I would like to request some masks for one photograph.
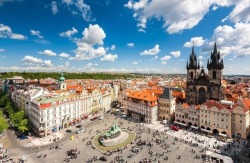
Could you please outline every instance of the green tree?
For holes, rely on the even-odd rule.
[[[9,127],[9,126],[6,120],[3,116],[2,111],[0,111],[0,133],[1,133],[6,129]]]
[[[14,126],[19,127],[19,123],[20,124],[22,120],[24,120],[26,116],[24,111],[19,111],[15,113],[10,116],[12,122]]]
[[[22,132],[22,133],[26,131],[28,131],[28,126],[27,128],[28,123],[28,119],[24,119],[20,121],[18,125],[18,130]]]

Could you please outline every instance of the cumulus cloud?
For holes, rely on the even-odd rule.
[[[105,55],[99,60],[104,61],[113,62],[119,57],[115,54],[116,55],[109,54]]]
[[[38,30],[30,30],[31,35],[36,36],[41,39],[45,38],[42,36],[40,31]]]
[[[22,60],[23,62],[30,63],[43,63],[43,60],[39,58],[36,58],[32,56],[27,55],[29,56],[25,56]]]
[[[25,56],[22,60],[22,62],[26,65],[41,67],[54,67],[54,65],[53,65],[51,60],[43,60],[39,58],[36,58],[32,56],[27,55],[29,56]]]
[[[235,23],[250,23],[250,5],[249,0],[243,0],[235,1],[231,0],[230,3],[234,5],[235,5],[235,6],[232,12],[224,19],[223,20],[223,21],[228,20],[230,20]]]
[[[195,46],[199,47],[203,45],[205,41],[203,38],[204,37],[194,37],[190,39],[190,41],[185,43],[184,46],[185,47],[190,47]]]
[[[58,13],[57,1],[56,3],[56,1],[52,1],[51,4],[51,8],[52,12],[54,15]]]
[[[10,27],[3,24],[0,24],[0,38],[7,38],[19,40],[25,40],[28,38],[25,36],[20,34],[14,33],[13,33],[11,28]]]
[[[163,57],[159,60],[161,60],[166,61],[171,59],[171,56],[167,55]]]
[[[62,0],[62,3],[66,5],[69,11],[71,11],[72,15],[78,15],[82,16],[82,18],[86,21],[90,21],[92,20],[92,16],[91,16],[92,14],[90,6],[85,3],[84,0]]]
[[[66,58],[70,57],[70,55],[66,53],[62,52],[64,53],[61,53],[57,56],[61,57]]]
[[[57,54],[51,50],[45,50],[42,52],[38,52],[38,54],[41,54],[51,56],[56,56]]]
[[[5,51],[5,49],[0,49],[0,53]]]
[[[249,41],[250,35],[250,24],[248,23],[236,23],[233,27],[231,26],[226,25],[222,26],[218,26],[214,31],[214,36],[210,40],[214,40],[215,35],[217,39],[217,46],[219,49],[223,57],[230,54],[235,56],[238,57],[246,56],[250,56],[250,39]],[[203,46],[202,51],[204,52],[209,51],[213,48],[214,42],[212,41],[213,42],[208,42]]]
[[[73,27],[72,26],[72,30],[69,30],[65,32],[60,33],[59,35],[62,37],[68,37],[69,38],[73,35],[79,32],[78,31],[78,30]]]
[[[181,55],[180,51],[173,51],[169,53],[176,58],[180,56]]]
[[[135,61],[131,63],[134,65],[137,65],[138,63],[139,62]]]
[[[166,61],[162,61],[161,63],[162,65],[166,65],[168,63]]]
[[[103,46],[104,42],[102,41],[105,39],[106,35],[102,28],[98,25],[91,25],[91,23],[87,29],[86,27],[82,33],[83,37],[81,39],[77,39],[76,43],[77,47],[76,51],[75,49],[74,51],[76,55],[75,57],[71,57],[68,59],[73,60],[88,60],[100,57],[105,55],[106,53],[106,51],[104,47]]]
[[[154,57],[149,60],[152,61],[158,59],[158,56],[154,56]]]
[[[158,54],[161,50],[159,49],[159,45],[158,44],[154,46],[154,48],[147,50],[142,51],[144,52],[140,52],[140,55],[154,55]]]
[[[127,43],[127,46],[130,47],[134,47],[134,43]]]
[[[140,31],[145,31],[146,27],[147,21],[153,18],[155,18],[164,22],[163,28],[166,28],[166,31],[171,34],[174,33],[178,33],[186,29],[190,29],[197,25],[209,11],[210,7],[215,5],[219,7],[222,6],[226,6],[230,5],[229,1],[225,0],[221,1],[215,0],[183,0],[179,1],[173,0],[140,0],[136,1],[132,0],[129,0],[127,4],[123,5],[126,7],[134,11],[133,17],[138,21],[137,27],[138,27]]]
[[[110,48],[111,50],[115,50],[116,48],[115,44],[114,46],[113,44]]]

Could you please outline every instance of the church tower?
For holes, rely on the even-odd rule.
[[[220,53],[217,49],[217,46],[215,41],[213,52],[212,50],[211,55],[209,60],[208,58],[208,61],[207,66],[210,86],[209,88],[210,98],[211,99],[218,101],[221,100],[221,87],[222,73],[224,66],[223,59],[220,58]]]
[[[194,90],[195,90],[194,84],[199,75],[199,72],[200,66],[197,60],[197,57],[194,51],[194,45],[192,48],[192,51],[190,55],[189,61],[188,61],[186,66],[187,72],[187,78],[186,95],[186,101],[187,103],[194,104],[195,102],[195,97],[196,95]]]
[[[62,71],[61,76],[58,80],[59,88],[61,90],[66,90],[67,87],[66,86],[65,80],[63,72]]]
[[[207,64],[208,74],[207,74],[202,65],[202,67],[200,71],[200,66],[198,62],[197,61],[196,56],[194,52],[194,47],[192,48],[192,52],[190,56],[189,62],[188,62],[186,67],[187,71],[186,94],[186,102],[191,105],[196,105],[205,103],[207,100],[211,100],[219,101],[221,100],[223,96],[221,84],[222,77],[222,73],[224,66],[223,61],[224,60],[220,58],[220,53],[217,49],[217,46],[215,42],[213,51],[211,52],[211,56]]]
[[[187,62],[187,67],[186,65],[187,73],[187,80],[190,81],[195,81],[193,80],[197,79],[199,72],[200,66],[197,60],[197,57],[195,53],[194,52],[194,48],[193,46],[192,51],[190,55],[189,62]]]

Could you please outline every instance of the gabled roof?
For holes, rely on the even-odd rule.
[[[172,92],[170,88],[166,87],[166,89],[165,87],[162,95],[160,95],[160,98],[167,99],[171,99],[175,98],[172,96]]]
[[[213,100],[210,100],[206,102],[202,105],[206,105],[208,109],[209,108],[216,107],[218,109],[225,109],[227,108],[223,105]]]
[[[157,100],[157,97],[148,92],[134,91],[132,93],[131,91],[128,95],[128,97],[132,98],[146,101],[150,101],[152,102]]]

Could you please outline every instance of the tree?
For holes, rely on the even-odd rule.
[[[18,130],[22,132],[22,133],[26,131],[28,131],[28,126],[27,128],[28,123],[28,119],[24,119],[20,121],[18,125]]]
[[[17,127],[18,127],[21,121],[25,119],[26,116],[24,111],[19,111],[15,113],[10,116],[12,123]]]
[[[0,110],[0,133],[1,133],[6,129],[9,127],[9,126],[6,120],[3,116],[2,112]]]

